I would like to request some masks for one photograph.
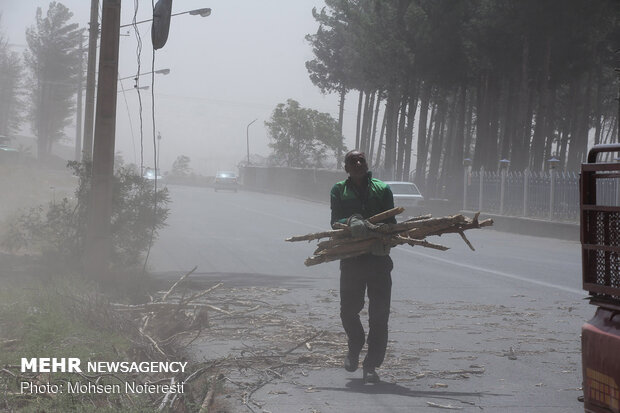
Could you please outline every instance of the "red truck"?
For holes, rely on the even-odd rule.
[[[620,222],[620,162],[597,162],[597,155],[604,153],[617,154],[620,150],[620,144],[612,145],[596,145],[590,150],[587,160],[581,167],[580,190],[580,213],[582,257],[583,289],[589,292],[590,303],[597,307],[594,317],[582,326],[582,354],[584,407],[586,412],[599,413],[620,413]]]

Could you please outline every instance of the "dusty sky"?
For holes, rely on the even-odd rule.
[[[169,68],[171,74],[155,76],[155,130],[162,133],[160,164],[162,171],[168,170],[178,155],[188,155],[191,159],[191,166],[198,172],[211,174],[220,169],[233,169],[246,155],[246,126],[254,119],[258,119],[250,128],[250,153],[266,156],[270,151],[264,122],[268,120],[275,106],[289,98],[299,101],[301,105],[338,116],[337,95],[324,96],[310,81],[304,63],[314,57],[304,35],[316,32],[318,26],[311,14],[312,7],[322,8],[325,4],[320,0],[175,0],[172,13],[207,7],[213,9],[210,17],[183,15],[172,18],[168,44],[155,53],[155,69]],[[131,90],[126,93],[127,105],[121,94],[118,101],[116,147],[127,162],[140,162],[140,127],[137,91]],[[0,0],[1,28],[12,44],[25,45],[25,28],[33,24],[36,8],[41,6],[46,12],[49,2],[37,0]],[[130,26],[121,31],[131,35],[121,37],[119,72],[121,77],[132,76],[137,72],[136,38]],[[144,165],[153,165],[151,106],[151,90],[141,91],[143,107]],[[74,13],[73,21],[86,28],[89,20],[90,0],[63,0],[63,4]],[[152,50],[149,23],[138,25],[142,39],[141,72],[151,71]],[[354,145],[356,96],[349,94],[345,116],[344,134],[349,148]],[[134,12],[134,1],[122,0],[122,24],[131,23]],[[149,19],[152,13],[150,1],[140,0],[137,21]],[[140,86],[150,85],[152,79],[149,75],[141,78]],[[131,89],[134,83],[132,79],[121,81],[124,88]],[[75,133],[68,129],[69,138],[73,139]]]

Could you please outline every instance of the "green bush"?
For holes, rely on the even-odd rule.
[[[59,202],[50,202],[46,207],[42,205],[31,209],[10,222],[8,231],[2,242],[3,246],[13,252],[27,250],[40,253],[45,257],[71,265],[78,265],[84,252],[84,243],[86,236],[86,225],[91,189],[91,164],[72,161],[67,165],[80,180],[73,201],[66,198]],[[156,190],[153,181],[146,180],[130,167],[119,167],[114,174],[111,224],[112,244],[112,253],[111,262],[114,267],[123,268],[135,266],[140,263],[143,254],[148,248],[151,241],[164,226],[169,213],[167,206],[170,200],[167,188]]]

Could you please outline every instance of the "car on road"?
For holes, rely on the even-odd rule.
[[[155,176],[155,170],[149,167],[146,167],[144,171],[143,179],[144,178],[147,180],[154,180],[157,178],[158,181],[160,181],[164,178],[160,175]]]
[[[226,171],[217,171],[214,182],[214,189],[217,193],[217,191],[223,189],[234,190],[232,191],[237,192],[238,188],[238,180],[237,176],[234,172]]]
[[[10,138],[7,137],[3,135],[0,135],[0,153],[13,154],[15,154],[19,152],[18,150],[9,146]]]
[[[424,198],[415,184],[411,182],[399,181],[387,181],[384,183],[388,184],[392,191],[394,199],[394,205],[397,207],[404,207],[406,211],[400,216],[404,217],[411,216],[418,216],[423,214],[423,206]]]

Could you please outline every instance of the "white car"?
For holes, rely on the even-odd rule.
[[[411,217],[423,215],[423,204],[424,198],[415,184],[411,182],[397,181],[387,181],[384,183],[388,184],[391,189],[393,194],[395,207],[404,207],[406,211],[400,216],[405,217]]]

